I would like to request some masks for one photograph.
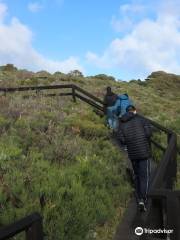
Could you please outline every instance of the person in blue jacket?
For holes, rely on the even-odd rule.
[[[117,112],[117,116],[120,117],[126,113],[126,108],[130,105],[134,105],[132,99],[130,99],[127,93],[122,94],[118,95],[118,98],[115,105],[117,109],[116,112]]]

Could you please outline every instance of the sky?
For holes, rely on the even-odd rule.
[[[0,0],[0,65],[11,63],[19,68],[35,71],[45,70],[53,73],[57,71],[67,73],[78,68],[85,76],[90,76],[98,74],[107,74],[121,80],[144,79],[154,71],[163,71],[180,74],[180,0],[112,0],[34,0]]]

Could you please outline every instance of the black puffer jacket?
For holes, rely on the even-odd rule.
[[[122,143],[127,145],[128,154],[130,159],[133,160],[139,160],[146,159],[150,157],[151,157],[150,141],[149,141],[152,134],[151,127],[148,121],[143,118],[137,114],[135,114],[131,112],[129,112],[122,116],[122,117],[119,124],[118,135],[117,133],[118,138],[121,142]]]

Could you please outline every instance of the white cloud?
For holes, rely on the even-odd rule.
[[[109,68],[110,66],[110,61],[107,61],[106,57],[108,57],[107,55],[109,54],[105,53],[104,56],[100,57],[96,54],[92,52],[88,51],[90,52],[87,52],[86,57],[88,61],[93,63],[100,68]]]
[[[5,17],[5,16],[7,12],[7,6],[3,3],[0,2],[0,24],[2,22]]]
[[[28,7],[29,11],[33,12],[34,13],[38,12],[44,7],[38,2],[33,2],[32,4],[32,2],[28,4]]]
[[[144,5],[136,3],[131,3],[133,4],[124,4],[120,6],[118,15],[112,17],[111,24],[114,30],[118,32],[127,32],[133,28],[135,23],[136,22],[138,18],[142,17],[146,11],[146,7]]]
[[[141,4],[137,3],[134,3],[130,4],[125,4],[121,5],[119,11],[120,9],[120,14],[127,14],[132,13],[137,14],[141,13],[145,10],[145,6]]]
[[[0,37],[1,41],[0,48],[0,65],[6,64],[8,63],[12,63],[18,67],[23,68],[27,68],[35,71],[44,69],[51,72],[60,71],[65,73],[70,71],[76,69],[83,71],[83,69],[79,63],[77,58],[72,56],[62,61],[56,61],[49,59],[45,57],[33,48],[32,43],[32,38],[33,34],[27,26],[23,24],[16,18],[12,18],[9,24],[4,23],[4,18],[7,12],[7,6],[0,3]]]
[[[111,24],[114,30],[118,32],[124,32],[128,31],[132,29],[134,25],[132,19],[128,17],[124,17],[123,19],[119,20],[117,17],[113,16],[111,22]]]
[[[153,19],[149,17],[142,19],[134,24],[130,32],[126,33],[121,37],[114,39],[104,51],[102,55],[97,54],[89,51],[86,56],[88,61],[100,68],[108,69],[118,68],[120,73],[122,70],[127,73],[131,72],[132,76],[137,78],[142,77],[146,77],[149,73],[153,71],[162,70],[175,73],[180,74],[180,22],[178,13],[177,5],[173,5],[168,1],[169,5],[168,6],[171,11],[168,11],[167,7],[163,5],[159,8],[156,14],[156,18]],[[125,12],[129,11],[130,7],[128,6],[122,10]],[[180,3],[179,5],[179,11],[180,9]]]

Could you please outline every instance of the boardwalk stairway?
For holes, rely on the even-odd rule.
[[[152,139],[153,146],[162,151],[162,158],[158,166],[154,163],[152,176],[152,182],[150,187],[149,196],[150,201],[149,202],[148,208],[146,213],[139,213],[136,208],[135,198],[131,199],[123,218],[118,228],[113,240],[156,240],[161,239],[180,240],[180,191],[173,190],[176,178],[177,166],[177,143],[176,134],[170,130],[153,121],[148,119],[150,123],[157,131],[162,132],[167,135],[167,146],[165,147],[158,142]],[[19,92],[30,92],[34,91],[38,94],[46,91],[44,96],[48,97],[59,96],[72,96],[74,102],[80,99],[93,107],[100,115],[104,115],[104,106],[103,101],[90,93],[77,86],[72,84],[66,85],[36,86],[28,87],[6,88],[0,88],[0,93],[5,96],[10,93]],[[29,216],[1,229],[0,230],[0,240],[8,239],[13,236],[22,231],[26,231],[26,240],[42,240],[43,236],[41,218],[37,212]],[[147,234],[146,231],[156,229],[174,230],[171,234],[167,233],[163,234],[151,233]],[[47,89],[48,90],[67,90],[70,92],[55,93],[47,94]],[[137,231],[135,235],[135,229],[141,226],[143,233]],[[131,173],[130,164],[128,164],[128,171]],[[118,144],[115,138],[113,143]]]

